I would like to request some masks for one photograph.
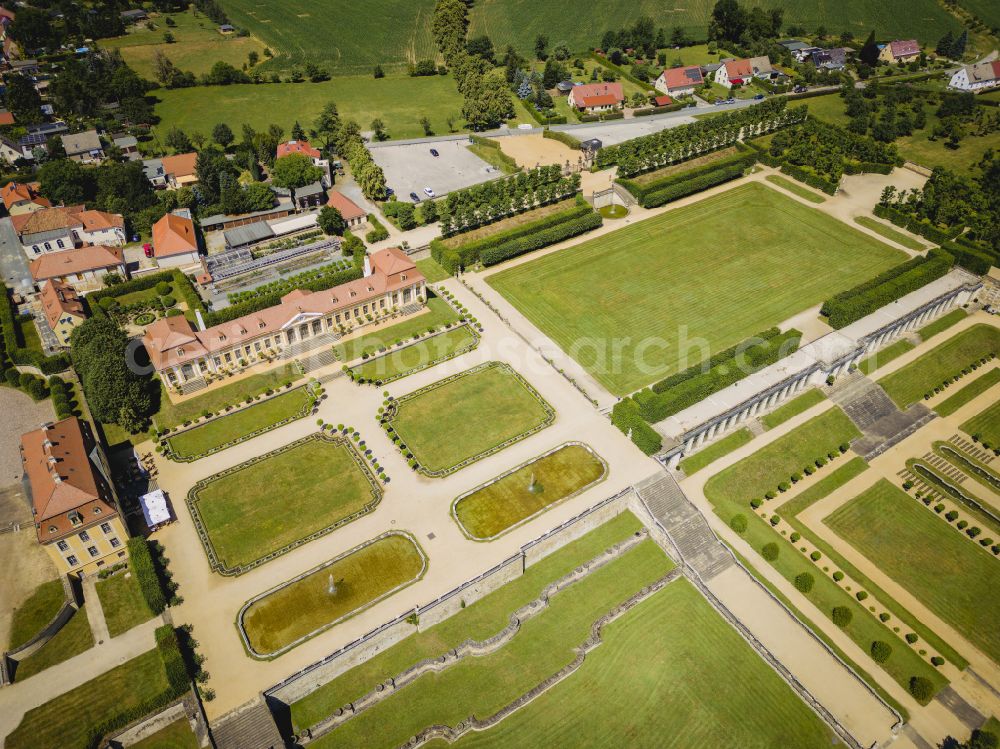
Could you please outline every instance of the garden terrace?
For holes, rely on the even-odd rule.
[[[301,544],[320,536],[373,510],[381,499],[382,492],[362,457],[347,438],[314,434],[198,482],[189,493],[187,501],[213,569],[227,575],[240,574]]]
[[[387,350],[395,344],[403,342],[442,326],[449,326],[463,319],[447,301],[428,289],[426,311],[421,313],[409,316],[396,323],[382,324],[369,332],[351,337],[337,343],[333,349],[338,360],[345,362],[355,361],[366,354],[372,356]]]
[[[154,614],[146,601],[136,576],[124,570],[97,581],[96,588],[110,637],[115,637],[152,618]]]
[[[349,618],[418,580],[426,570],[426,556],[411,536],[397,532],[390,532],[355,548],[289,582],[285,583],[245,604],[238,617],[238,625],[246,647],[256,658],[276,657],[321,632]]]
[[[680,326],[687,326],[687,337],[706,341],[711,352],[724,349],[821,301],[832,291],[840,290],[898,263],[904,254],[762,184],[746,184],[698,202],[625,227],[614,232],[612,243],[601,237],[491,275],[486,280],[554,342],[570,354],[614,395],[625,395],[693,363],[689,351],[678,351]],[[610,340],[624,341],[619,359],[600,349]],[[664,345],[646,346],[650,340]]]
[[[753,439],[753,435],[747,428],[741,428],[692,455],[680,461],[679,466],[685,475],[689,476],[709,465],[716,460],[730,453],[748,443]]]
[[[61,581],[57,579],[40,584],[35,590],[19,607],[15,608],[11,617],[8,650],[15,650],[28,642],[41,632],[43,628],[53,621],[65,602],[65,592]]]
[[[571,443],[562,446],[511,470],[456,499],[451,512],[465,534],[476,540],[491,540],[548,509],[553,505],[575,496],[603,479],[607,473],[607,466],[603,459],[582,443]]]
[[[980,366],[981,360],[995,357],[1000,351],[1000,329],[987,324],[977,324],[954,336],[893,373],[879,380],[879,384],[901,409],[936,391],[971,369],[972,365]]]
[[[774,428],[826,399],[822,390],[812,389],[766,415],[761,418],[761,422],[769,429]]]
[[[550,425],[555,419],[555,411],[527,382],[506,363],[488,362],[444,379],[401,397],[392,403],[387,422],[397,446],[407,454],[412,454],[411,465],[427,475],[435,477],[445,476],[509,446]]]
[[[1000,630],[994,625],[1000,615],[1000,600],[995,594],[1000,581],[1000,567],[997,562],[904,492],[883,480],[824,519],[825,524],[913,594],[938,616],[953,626],[994,661],[1000,659]]]
[[[1000,382],[1000,368],[994,368],[963,387],[954,394],[941,402],[934,407],[935,412],[942,416],[950,415],[966,404],[987,391],[995,385]],[[1000,410],[994,417],[1000,420]]]
[[[989,407],[979,414],[973,417],[961,425],[962,431],[974,437],[986,447],[995,450],[1000,449],[1000,401]]]
[[[406,344],[387,353],[367,360],[351,369],[352,376],[362,381],[380,384],[387,383],[471,351],[477,347],[480,339],[478,333],[468,325],[459,326],[425,337],[414,343]]]
[[[200,425],[172,434],[165,442],[168,449],[168,456],[175,460],[187,462],[201,458],[257,436],[277,427],[308,415],[311,411],[316,399],[312,386],[307,385],[299,387],[240,408],[233,413],[214,418]]]
[[[30,655],[18,662],[14,672],[14,681],[21,681],[82,653],[95,646],[85,606],[81,606],[52,638]],[[90,605],[99,605],[95,602]]]

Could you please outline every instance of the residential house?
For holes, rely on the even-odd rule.
[[[1000,85],[1000,59],[991,61],[981,61],[971,65],[964,66],[956,71],[952,76],[948,87],[962,91],[978,91],[993,88]]]
[[[175,189],[196,184],[198,180],[196,170],[197,152],[188,153],[154,159],[143,160],[144,173],[154,187],[160,188]]]
[[[568,94],[568,103],[575,108],[590,113],[621,109],[625,98],[622,84],[618,82],[613,83],[594,83],[575,86]]]
[[[193,265],[199,262],[198,239],[190,212],[186,209],[180,209],[165,215],[152,226],[153,249],[154,257],[160,267],[172,267]]]
[[[30,59],[19,59],[10,61],[9,66],[12,71],[30,77],[37,75],[40,71],[38,60],[29,58]]]
[[[62,142],[68,158],[81,163],[98,163],[104,160],[105,155],[100,138],[95,129],[79,133],[62,135]]]
[[[139,22],[147,19],[149,17],[144,9],[131,9],[131,10],[120,11],[120,17],[126,24]]]
[[[38,541],[53,560],[60,572],[79,577],[96,573],[102,568],[125,560],[128,534],[122,517],[106,457],[87,422],[72,417],[40,427],[21,436],[20,455]]]
[[[663,70],[654,83],[655,88],[659,91],[672,97],[686,96],[694,93],[696,89],[705,83],[700,66],[685,66]]]
[[[127,279],[128,275],[122,248],[99,245],[92,245],[60,252],[44,254],[30,262],[29,269],[36,286],[53,279],[74,285],[81,292],[102,288],[104,284],[103,277],[110,272],[117,273],[122,279]]]
[[[0,159],[8,165],[13,165],[16,161],[26,158],[31,158],[30,151],[27,155],[23,148],[17,143],[5,137],[0,136]]]
[[[715,82],[729,89],[734,85],[741,85],[751,82],[753,78],[769,78],[775,73],[768,57],[763,56],[758,57],[724,61],[715,73]]]
[[[43,285],[40,298],[44,313],[49,326],[62,346],[68,347],[72,330],[86,318],[84,307],[80,297],[72,286],[57,279],[53,279]]]
[[[893,41],[883,47],[879,54],[879,60],[888,63],[907,63],[919,59],[921,51],[919,44],[914,38],[907,40],[899,40]]]
[[[13,113],[5,109],[0,109],[0,126],[11,126],[15,124],[15,117]]]
[[[43,254],[64,251],[80,245],[101,245],[122,246],[127,243],[123,216],[96,210],[87,210],[81,205],[44,208],[12,216],[11,220],[20,240],[24,252],[30,259]]]
[[[230,24],[223,24],[218,27],[219,33],[226,35],[235,33],[236,30],[235,27]]]
[[[322,186],[327,189],[332,185],[329,159],[324,159],[321,151],[313,147],[306,140],[289,140],[291,141],[279,144],[276,151],[276,160],[295,153],[309,157],[312,161],[313,165],[318,167],[323,171]]]
[[[118,148],[124,157],[131,161],[139,160],[141,156],[138,149],[138,142],[136,137],[130,135],[120,134],[113,137],[113,145]]]
[[[51,202],[38,194],[39,183],[11,182],[0,188],[0,194],[8,214],[12,216],[31,212],[51,207]]]
[[[836,70],[841,70],[846,66],[849,53],[853,51],[848,48],[839,47],[839,48],[822,49],[813,51],[810,58],[815,67],[819,69]]]
[[[236,370],[276,357],[284,352],[304,352],[332,342],[342,329],[360,325],[383,316],[396,309],[423,302],[426,297],[426,281],[411,259],[398,248],[380,250],[365,259],[365,275],[361,278],[326,290],[314,292],[298,289],[283,296],[279,304],[203,330],[196,330],[184,316],[161,318],[146,328],[143,340],[152,365],[170,387],[176,387],[219,371]]]
[[[350,229],[355,229],[365,223],[367,219],[367,215],[365,211],[353,201],[342,193],[337,191],[330,191],[326,206],[338,209]]]
[[[24,158],[33,159],[33,149],[40,147],[44,148],[48,140],[57,135],[63,136],[68,130],[68,126],[62,121],[27,126],[25,135],[18,140],[18,147],[21,151]]]

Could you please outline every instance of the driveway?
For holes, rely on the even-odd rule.
[[[7,286],[27,292],[31,290],[33,284],[27,261],[16,232],[9,217],[0,219],[0,271]]]

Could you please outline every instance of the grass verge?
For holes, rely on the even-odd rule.
[[[126,571],[122,571],[96,583],[96,588],[110,636],[115,637],[152,618],[154,614],[146,602],[135,576]]]
[[[968,403],[1000,382],[1000,368],[993,368],[938,404],[934,409],[940,416],[949,416]]]
[[[823,401],[826,397],[820,389],[811,389],[761,418],[761,422],[768,428],[774,428]]]
[[[84,652],[94,646],[94,641],[84,605],[75,613],[56,635],[38,650],[28,657],[19,661],[14,675],[16,681],[21,681]]]
[[[853,219],[856,223],[877,233],[885,238],[911,250],[916,251],[922,251],[927,248],[918,241],[911,237],[877,220],[867,216],[858,216]]]
[[[679,465],[686,475],[690,476],[713,462],[753,440],[753,435],[747,428],[741,428],[691,456],[680,461]]]
[[[765,180],[777,185],[783,189],[809,201],[813,203],[818,204],[825,202],[825,197],[824,197],[794,181],[774,174],[765,176]]]
[[[883,349],[872,354],[861,361],[858,368],[863,374],[868,375],[895,359],[916,347],[909,341],[904,339],[898,341]]]

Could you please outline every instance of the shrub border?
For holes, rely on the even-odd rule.
[[[239,576],[311,541],[321,537],[373,511],[383,499],[383,491],[364,459],[346,436],[332,436],[322,432],[316,432],[200,480],[188,491],[186,503],[212,570],[224,576]],[[374,495],[372,500],[359,510],[341,518],[324,528],[315,531],[244,565],[229,568],[219,558],[198,507],[200,500],[199,493],[214,481],[250,467],[314,440],[322,440],[335,445],[346,446],[355,463],[366,479]]]

